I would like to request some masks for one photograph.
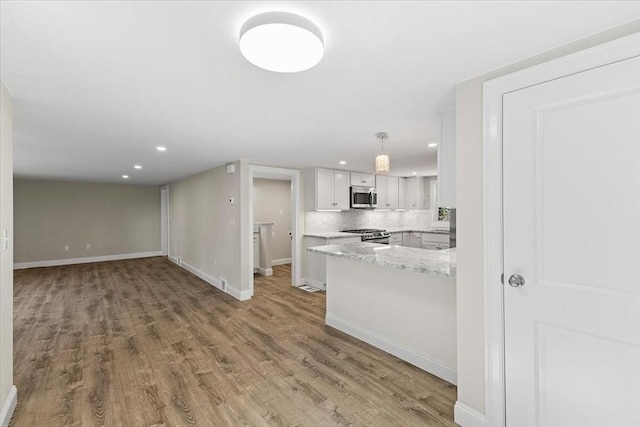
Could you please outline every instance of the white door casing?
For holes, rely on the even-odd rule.
[[[486,317],[486,425],[640,425],[640,347],[640,127],[640,67],[638,59],[626,60],[640,55],[640,36],[636,34],[485,83],[484,94],[485,309]],[[521,274],[527,283],[519,289],[500,284],[500,274],[504,271],[506,284],[511,274]]]
[[[291,245],[292,267],[291,286],[300,286],[304,284],[302,279],[303,221],[303,210],[301,188],[301,174],[300,170],[256,165],[250,165],[249,170],[249,191],[250,195],[249,200],[253,201],[253,178],[278,179],[286,178],[291,181],[291,188],[292,234]],[[254,296],[253,265],[253,249],[249,253],[250,261],[247,265],[251,271],[249,275],[250,279],[250,295]],[[253,203],[249,202],[249,229],[253,231]],[[251,248],[253,248],[253,233],[251,233]]]

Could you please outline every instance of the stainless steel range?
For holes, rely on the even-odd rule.
[[[361,236],[361,241],[365,241],[370,243],[389,244],[389,238],[390,234],[386,230],[380,229],[355,229],[353,230],[344,230],[343,232],[358,234]]]

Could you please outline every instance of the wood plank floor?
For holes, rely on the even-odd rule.
[[[14,300],[15,381],[20,399],[10,426],[112,426],[191,425],[208,426],[281,425],[320,426],[343,425],[366,426],[452,426],[456,387],[396,358],[324,325],[325,294],[309,293],[290,287],[290,266],[277,266],[271,278],[256,276],[256,295],[250,301],[238,302],[167,260],[159,257],[142,259],[15,271]]]

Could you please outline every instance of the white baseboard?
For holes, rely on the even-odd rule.
[[[454,422],[463,427],[485,427],[485,416],[477,411],[457,401],[454,407]]]
[[[58,266],[78,264],[111,261],[130,259],[162,256],[162,251],[154,251],[152,252],[130,253],[90,257],[74,258],[41,261],[17,263],[14,263],[14,270],[23,269],[43,267]]]
[[[191,273],[220,290],[241,301],[244,301],[250,299],[252,295],[250,290],[241,291],[236,288],[231,286],[227,283],[225,289],[222,289],[222,285],[220,280],[183,261],[179,265],[177,257],[169,257],[170,260]]]
[[[317,289],[326,290],[326,284],[322,282],[309,278],[303,278],[302,282],[307,285],[317,288]]]
[[[453,384],[457,384],[457,370],[448,366],[437,360],[417,353],[411,349],[392,341],[387,338],[333,315],[328,313],[325,319],[326,324],[370,344],[387,352],[434,375],[447,381]]]
[[[7,427],[13,414],[15,408],[17,403],[17,389],[15,385],[12,385],[8,395],[0,411],[0,427]]]
[[[258,267],[258,274],[260,274],[264,276],[271,276],[273,275],[273,271],[272,268],[266,268]]]
[[[283,258],[279,259],[273,259],[272,262],[272,266],[287,264],[289,264],[292,262],[292,258]]]

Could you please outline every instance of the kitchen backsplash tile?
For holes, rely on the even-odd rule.
[[[347,229],[370,228],[394,228],[403,227],[419,229],[429,227],[433,221],[433,211],[427,210],[391,211],[359,210],[350,210],[342,212],[306,212],[305,222],[307,232],[326,232],[339,231]]]

